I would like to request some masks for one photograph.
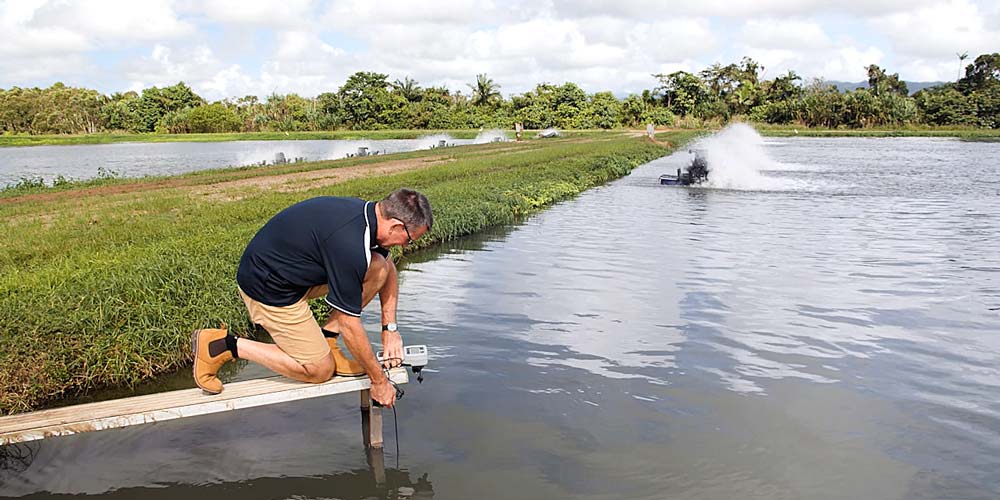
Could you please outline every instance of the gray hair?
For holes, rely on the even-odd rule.
[[[433,219],[430,203],[424,195],[416,191],[405,188],[399,188],[388,195],[378,204],[383,217],[400,219],[408,226],[413,227],[426,226],[428,230],[432,227]]]

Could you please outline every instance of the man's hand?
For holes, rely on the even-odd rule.
[[[385,407],[391,408],[394,405],[396,397],[396,391],[392,384],[387,379],[380,383],[372,382],[371,387],[371,397],[376,401]]]
[[[386,368],[391,368],[402,365],[403,354],[403,345],[401,337],[398,331],[382,330],[383,360],[382,365]]]

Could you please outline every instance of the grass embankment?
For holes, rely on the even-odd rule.
[[[844,129],[814,128],[782,125],[753,124],[754,128],[763,136],[782,137],[796,136],[817,137],[955,137],[963,140],[978,141],[1000,141],[1000,130],[965,127],[952,128],[934,127],[878,128]]]
[[[481,131],[468,129],[450,130],[413,130],[328,131],[270,132],[162,134],[150,133],[142,134],[120,133],[106,133],[71,135],[0,135],[0,147],[11,146],[65,145],[104,144],[126,142],[210,142],[268,140],[303,140],[414,139],[431,135],[446,134],[457,139],[471,139],[476,137]]]
[[[269,217],[292,203],[317,195],[337,195],[376,199],[400,185],[426,192],[434,206],[436,227],[417,244],[425,247],[491,226],[509,223],[547,205],[625,174],[638,165],[668,153],[668,149],[643,140],[619,134],[587,139],[563,139],[484,145],[374,157],[252,169],[204,171],[178,177],[0,199],[0,219],[5,237],[0,245],[0,414],[34,409],[46,401],[98,387],[130,385],[190,363],[189,332],[225,321],[237,334],[250,335],[251,328],[235,292],[234,272],[244,245]],[[680,133],[669,138],[674,145],[684,142],[690,135]]]

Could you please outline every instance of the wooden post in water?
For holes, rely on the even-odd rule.
[[[363,442],[365,447],[366,457],[377,487],[385,484],[386,480],[382,432],[382,419],[381,408],[373,405],[369,388],[360,392]]]
[[[380,487],[384,485],[386,481],[386,477],[384,457],[384,448],[378,448],[368,447],[365,451],[368,464],[373,475],[376,486]]]
[[[369,448],[382,448],[383,444],[382,425],[382,408],[373,405],[370,393],[370,389],[366,389],[361,392],[361,405],[362,425],[363,441],[365,446]]]

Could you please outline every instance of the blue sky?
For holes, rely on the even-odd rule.
[[[956,52],[977,54],[1000,51],[1000,3],[977,0],[759,0],[753,2],[633,0],[611,2],[595,0],[416,1],[221,0],[0,0],[0,86],[47,86],[57,81],[110,93],[184,81],[208,99],[294,92],[309,96],[337,89],[354,71],[371,70],[389,74],[391,80],[411,77],[423,85],[441,85],[464,92],[478,73],[488,73],[507,95],[524,92],[538,83],[574,81],[589,91],[611,90],[620,96],[656,86],[652,74],[679,70],[698,71],[715,62],[728,63],[747,55],[762,63],[769,78],[792,69],[804,77],[854,81],[864,80],[864,66],[875,63],[912,81],[954,80],[960,67]]]

